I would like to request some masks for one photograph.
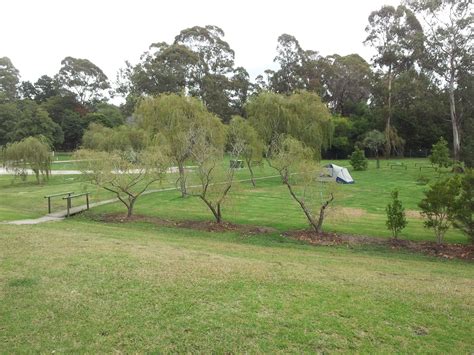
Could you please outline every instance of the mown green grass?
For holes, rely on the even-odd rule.
[[[314,247],[287,240],[277,234],[246,237],[231,233],[207,233],[183,229],[161,228],[145,223],[107,224],[94,222],[85,217],[77,217],[67,221],[33,226],[0,226],[0,353],[86,353],[135,352],[272,353],[356,352],[373,353],[470,353],[474,350],[473,327],[473,310],[474,269],[470,263],[443,260],[383,249],[332,247]]]
[[[386,237],[392,236],[385,226],[386,218],[385,208],[390,199],[390,193],[395,188],[399,189],[401,198],[406,209],[409,213],[407,227],[402,234],[402,238],[413,240],[434,240],[433,232],[424,228],[422,219],[416,212],[418,203],[423,197],[423,190],[428,187],[417,185],[416,180],[419,175],[419,169],[414,167],[415,160],[405,162],[412,165],[408,170],[393,170],[383,164],[381,169],[375,169],[375,162],[371,162],[369,170],[361,172],[351,172],[357,183],[350,185],[339,185],[333,210],[329,212],[324,230],[352,234]],[[253,188],[249,181],[239,183],[234,186],[228,203],[224,206],[223,213],[225,221],[236,223],[273,227],[281,231],[307,228],[307,221],[298,204],[291,198],[286,187],[282,185],[279,177],[257,181],[257,188]],[[182,199],[176,191],[171,191],[144,196],[138,201],[135,210],[136,214],[162,217],[171,219],[212,220],[213,216],[200,199],[196,198]],[[467,238],[458,231],[451,229],[446,236],[446,242],[467,243]],[[124,206],[119,204],[98,207],[93,213],[120,213],[124,211]],[[275,173],[267,166],[258,173],[267,176]],[[241,170],[238,177],[242,179],[248,177],[246,170]],[[424,174],[434,179],[439,175],[432,171]],[[342,161],[343,166],[347,162]]]
[[[390,234],[385,225],[385,208],[390,199],[390,193],[395,188],[399,189],[401,199],[409,214],[407,227],[402,234],[402,238],[414,240],[433,240],[433,233],[423,227],[423,221],[417,214],[418,209],[417,204],[423,197],[423,190],[428,187],[417,184],[417,178],[422,174],[432,180],[449,173],[437,173],[432,170],[424,170],[420,173],[419,164],[427,164],[427,160],[419,159],[405,159],[394,161],[382,161],[380,170],[375,168],[375,161],[370,161],[369,170],[360,172],[351,171],[356,183],[352,185],[339,185],[337,196],[334,205],[336,209],[329,213],[327,221],[324,226],[327,231],[374,236],[389,237]],[[307,222],[296,202],[292,200],[286,188],[280,183],[279,177],[257,181],[257,188],[253,188],[249,181],[238,183],[232,188],[230,201],[224,206],[224,219],[230,222],[274,227],[281,231],[306,228]],[[59,192],[70,191],[80,192],[86,190],[92,192],[91,199],[97,201],[113,197],[111,194],[86,183],[77,175],[70,176],[54,176],[46,184],[37,186],[30,177],[29,182],[11,184],[11,177],[0,177],[0,221],[38,217],[46,213],[46,202],[42,196]],[[135,213],[181,220],[212,220],[212,216],[203,203],[197,198],[182,199],[177,191],[170,191],[141,197],[137,202]],[[118,203],[94,209],[93,213],[124,212],[124,206]],[[446,241],[464,243],[468,240],[459,231],[451,229],[447,234]],[[266,165],[255,168],[256,177],[266,177],[275,175],[275,171]],[[153,184],[152,189],[173,187],[177,176],[171,175],[164,182]],[[237,179],[249,179],[249,174],[247,168],[237,172]],[[65,209],[65,202],[59,199],[54,201],[53,210]],[[388,163],[402,162],[408,166],[407,170],[396,167],[391,170]],[[337,161],[341,165],[350,167],[347,161]],[[222,163],[228,166],[228,157]],[[84,203],[79,200],[74,203]]]

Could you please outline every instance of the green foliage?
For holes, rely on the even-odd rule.
[[[0,146],[10,142],[18,141],[30,136],[42,136],[47,139],[50,144],[57,144],[63,142],[63,132],[60,126],[53,121],[45,110],[35,102],[31,100],[23,100],[19,101],[0,104]]]
[[[113,128],[105,127],[99,124],[92,123],[83,135],[83,148],[107,152],[121,151],[123,152],[132,150],[136,152],[143,150],[149,141],[148,136],[144,130],[138,128],[125,125]]]
[[[12,63],[8,57],[0,57],[0,104],[6,102],[15,100],[17,97],[17,86],[19,83],[19,72]]]
[[[102,102],[96,105],[96,111],[85,114],[82,120],[84,125],[87,126],[93,123],[100,124],[106,127],[113,128],[124,124],[124,119],[122,114],[119,108],[113,105]]]
[[[391,192],[392,201],[387,205],[386,210],[387,218],[386,225],[392,233],[393,238],[397,238],[399,234],[406,226],[407,222],[405,214],[405,210],[402,203],[399,199],[399,193],[396,189]]]
[[[367,170],[368,166],[368,161],[363,150],[357,147],[356,147],[354,151],[349,157],[351,166],[352,166],[355,171],[362,171]]]
[[[449,167],[452,163],[452,162],[449,156],[449,150],[447,141],[442,137],[441,136],[437,143],[432,146],[432,151],[430,156],[429,157],[430,161],[433,165],[437,165],[440,168],[445,167],[445,168]]]
[[[474,243],[474,222],[473,218],[474,208],[474,170],[468,168],[465,173],[458,177],[460,181],[460,192],[456,199],[454,206],[453,219],[453,223],[454,227],[459,229],[470,238],[471,243]]]
[[[223,150],[225,144],[226,136],[225,128],[218,117],[210,113],[201,101],[195,98],[182,95],[172,94],[164,94],[154,98],[145,98],[141,100],[136,109],[135,114],[137,120],[138,126],[148,133],[150,137],[159,142],[163,142],[170,148],[170,155],[174,162],[178,167],[180,176],[179,180],[182,196],[186,196],[186,176],[184,166],[186,160],[190,159],[195,145],[203,136],[211,145],[219,151]]]
[[[268,92],[263,92],[253,98],[246,107],[250,123],[254,126],[260,136],[267,145],[271,143],[273,139],[282,134],[288,134],[304,143],[313,150],[316,159],[321,159],[321,150],[326,149],[330,146],[333,136],[334,128],[330,114],[326,106],[321,100],[317,94],[304,91],[289,96],[285,96]]]
[[[134,206],[137,200],[149,187],[153,183],[157,181],[161,181],[169,166],[168,150],[166,146],[152,146],[139,152],[121,151],[108,152],[104,151],[96,151],[85,149],[81,149],[74,154],[74,158],[80,161],[78,165],[85,179],[91,183],[100,187],[114,194],[127,208],[127,217],[131,217]]]
[[[445,234],[449,227],[451,226],[456,205],[456,197],[459,192],[459,180],[455,177],[437,181],[430,186],[429,190],[425,191],[425,196],[418,205],[425,220],[424,224],[426,228],[430,228],[434,230],[437,242],[439,244],[443,243]]]
[[[462,160],[466,166],[470,168],[474,168],[474,117],[466,117],[464,125],[464,134],[461,155]],[[472,83],[470,84],[474,87]],[[474,91],[474,89],[471,90]]]
[[[375,154],[377,161],[377,168],[380,168],[379,155],[380,150],[384,147],[386,140],[385,135],[381,132],[377,130],[373,130],[369,132],[368,132],[365,137],[362,143],[364,147],[365,147],[369,149]]]
[[[255,186],[254,173],[251,165],[255,162],[261,162],[263,156],[264,146],[262,141],[255,129],[250,124],[247,120],[239,116],[234,116],[230,122],[228,130],[228,144],[230,149],[239,147],[240,156],[235,158],[243,158],[245,161],[251,175],[252,184]]]
[[[31,169],[35,175],[38,184],[41,182],[40,177],[44,179],[48,179],[51,168],[52,153],[46,139],[43,137],[38,138],[34,137],[28,137],[18,142],[8,144],[5,149],[3,155],[4,163],[7,168],[15,171],[15,174],[20,176],[26,179],[27,175],[27,168]]]
[[[196,179],[196,183],[192,183],[190,189],[191,195],[199,197],[205,204],[212,213],[217,223],[221,223],[223,219],[222,209],[225,203],[229,200],[231,187],[233,187],[236,170],[235,166],[225,167],[222,165],[223,151],[223,147],[215,146],[206,137],[205,131],[201,133],[197,132],[195,136],[195,143],[191,153],[193,161],[197,166],[194,173],[191,177]],[[235,158],[241,155],[244,145],[239,142],[231,142],[231,157]]]
[[[289,192],[293,199],[298,203],[305,215],[311,227],[318,234],[322,232],[322,228],[327,209],[334,198],[334,191],[335,183],[328,182],[324,183],[315,181],[315,177],[321,174],[319,166],[313,160],[314,154],[310,147],[305,147],[303,143],[290,136],[281,135],[272,142],[267,159],[271,167],[278,171],[283,183],[287,186]]]
[[[104,91],[110,87],[107,77],[100,68],[87,59],[83,59],[70,57],[66,57],[61,61],[62,66],[57,76],[58,83],[64,89],[73,94],[82,105],[95,103],[104,99]]]
[[[31,136],[43,136],[48,140],[50,144],[62,143],[64,139],[61,127],[57,124],[49,117],[48,112],[43,109],[33,101],[25,100],[17,103],[21,114],[16,123],[12,137],[13,140],[19,140]]]
[[[0,146],[4,145],[12,141],[13,141],[13,136],[15,133],[15,126],[18,120],[21,115],[21,111],[17,108],[19,107],[14,103],[5,103],[0,105]]]

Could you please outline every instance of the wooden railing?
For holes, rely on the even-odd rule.
[[[70,212],[72,208],[72,200],[73,198],[77,198],[82,196],[86,196],[86,210],[89,210],[89,192],[84,192],[86,193],[74,194],[76,195],[72,194],[64,197],[62,198],[67,200],[67,217],[71,216],[70,215]]]
[[[52,213],[51,212],[51,199],[58,197],[65,196],[70,196],[74,194],[74,192],[63,192],[65,193],[61,193],[44,196],[44,198],[47,198],[48,200],[48,214]]]

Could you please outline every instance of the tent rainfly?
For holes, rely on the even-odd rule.
[[[328,175],[332,178],[338,183],[348,184],[352,184],[355,182],[346,168],[333,164],[329,164],[324,167],[327,169]]]

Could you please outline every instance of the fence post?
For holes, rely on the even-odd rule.
[[[67,198],[67,217],[71,216],[70,215],[71,199],[70,195],[68,195]]]
[[[89,210],[89,195],[87,192],[86,196],[86,200],[87,210]]]
[[[48,214],[52,213],[51,212],[51,197],[48,197]]]

